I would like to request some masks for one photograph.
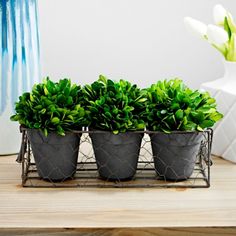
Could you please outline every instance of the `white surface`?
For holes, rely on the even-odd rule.
[[[66,76],[71,77],[73,81],[78,82],[82,84],[96,80],[101,73],[116,79],[123,78],[137,83],[141,86],[146,86],[159,79],[178,76],[184,79],[190,86],[198,87],[201,83],[219,78],[223,75],[223,67],[221,63],[221,55],[206,42],[190,34],[184,27],[183,18],[188,15],[207,23],[213,23],[213,16],[212,9],[215,4],[220,3],[236,17],[236,1],[222,0],[164,0],[49,0],[38,0],[39,9],[43,71],[42,75],[51,75],[54,80]]]
[[[225,66],[225,74],[223,78],[210,82],[202,84],[202,88],[209,91],[211,95],[215,97],[217,102],[219,111],[224,114],[224,118],[218,123],[214,129],[214,137],[213,142],[212,153],[216,155],[221,156],[225,159],[229,160],[236,163],[236,63],[228,62],[224,62]]]

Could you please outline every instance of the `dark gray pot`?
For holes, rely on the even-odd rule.
[[[142,133],[134,133],[130,132],[124,133],[120,133],[116,135],[111,132],[99,132],[97,133],[90,133],[90,138],[91,136],[94,151],[97,165],[99,173],[101,177],[112,181],[119,180],[125,180],[133,178],[136,172],[139,155],[141,143],[143,135]]]
[[[46,180],[53,181],[62,181],[72,177],[76,173],[78,154],[79,149],[80,137],[78,134],[68,133],[64,136],[60,136],[53,132],[49,133],[46,138],[40,130],[32,129],[28,129],[27,133],[32,149],[38,173],[40,177]]]
[[[160,132],[154,134],[150,134],[153,154],[154,160],[155,169],[158,175],[168,180],[176,181],[189,179],[188,178],[192,175],[196,161],[200,148],[201,143],[203,136],[201,132],[179,132],[178,131],[168,134]]]

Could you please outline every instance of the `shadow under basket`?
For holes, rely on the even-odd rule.
[[[40,133],[30,133],[32,131],[21,127],[22,137],[21,149],[17,159],[22,165],[22,186],[27,187],[56,187],[111,188],[115,187],[128,188],[154,188],[159,187],[168,188],[172,187],[177,188],[205,188],[210,186],[211,147],[213,134],[211,129],[204,131],[195,140],[194,135],[186,137],[186,140],[191,147],[191,139],[196,147],[192,153],[186,154],[184,160],[187,159],[192,166],[188,173],[182,171],[179,163],[179,170],[176,172],[174,163],[169,163],[165,160],[165,167],[161,166],[160,161],[156,158],[161,152],[160,150],[155,151],[155,146],[153,143],[161,132],[143,131],[128,132],[124,134],[116,136],[106,131],[73,131],[66,136],[64,140],[60,137],[56,136],[56,141],[52,138],[55,134],[46,138]],[[167,155],[172,148],[167,146],[168,151],[163,149],[162,152]],[[117,158],[118,164],[110,163],[109,161]],[[176,151],[177,157],[183,156],[180,151]],[[122,143],[129,147],[126,151]],[[111,152],[111,146],[116,148]],[[170,173],[170,177],[163,174]],[[127,164],[131,161],[132,165]],[[33,135],[37,136],[32,139]],[[59,158],[61,160],[58,165]],[[44,159],[44,164],[41,163]]]

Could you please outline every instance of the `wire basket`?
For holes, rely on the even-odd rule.
[[[153,155],[153,145],[150,137],[160,132],[143,131],[135,132],[139,137],[138,152],[131,148],[133,153],[122,152],[123,147],[116,143],[118,149],[112,155],[105,148],[112,146],[105,143],[103,135],[111,134],[110,132],[102,131],[90,131],[86,130],[80,131],[73,131],[72,134],[79,137],[78,143],[70,148],[76,157],[76,161],[73,172],[70,177],[63,175],[63,171],[51,161],[44,156],[43,145],[52,146],[48,141],[43,140],[39,152],[41,156],[36,158],[33,154],[33,150],[34,144],[30,140],[29,130],[21,127],[22,137],[21,149],[16,161],[22,164],[22,187],[59,187],[64,188],[68,187],[97,188],[111,188],[115,187],[130,188],[155,188],[159,187],[166,188],[205,188],[210,187],[210,166],[212,165],[211,156],[211,149],[213,134],[212,129],[208,129],[201,133],[201,139],[197,151],[194,155],[195,156],[192,170],[190,176],[180,178],[174,169],[176,159],[174,157],[172,162],[167,164],[160,159],[159,154]],[[115,167],[108,161],[115,159],[119,151],[119,163],[114,165],[119,174],[130,165],[127,161],[128,156],[137,156],[133,167],[127,168],[134,174],[127,178],[116,177],[116,173],[110,169]],[[164,170],[176,174],[176,178],[166,178],[165,174],[158,172],[159,164],[162,163]],[[47,176],[42,176],[42,172],[40,162],[43,158],[47,160],[46,167],[50,169]],[[67,156],[63,156],[63,147],[54,145],[53,149],[58,151],[61,147],[60,156],[63,160],[62,163],[66,163],[70,162]],[[50,174],[54,171],[60,171],[64,178],[56,179],[50,178]],[[104,160],[99,163],[97,151],[100,151],[100,155]],[[111,171],[109,176],[103,177],[105,171]],[[94,140],[93,135],[98,137],[97,144]],[[109,142],[113,140],[113,136],[109,136]],[[132,146],[132,143],[129,143],[125,146]],[[168,152],[170,148],[168,147],[164,151]],[[185,160],[189,163],[190,157]],[[54,160],[58,157],[54,154]],[[34,160],[39,159],[38,163]]]

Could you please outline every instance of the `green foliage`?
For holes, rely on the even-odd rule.
[[[212,127],[215,123],[223,117],[216,109],[215,99],[210,97],[209,93],[205,92],[203,93],[198,90],[194,91],[190,89],[179,79],[173,79],[171,80],[158,81],[158,82],[145,90],[147,98],[145,119],[149,130],[160,131],[168,133],[172,131],[178,130],[187,131],[192,131],[196,130],[201,131],[208,127]]]
[[[78,129],[87,124],[86,119],[87,114],[83,107],[81,106],[83,97],[83,92],[80,86],[75,85],[71,85],[71,81],[68,79],[63,79],[58,82],[54,83],[47,77],[42,83],[34,85],[31,93],[27,92],[20,96],[18,101],[15,106],[16,114],[11,117],[11,121],[18,121],[22,125],[28,128],[35,129],[39,129],[43,131],[46,136],[51,131],[56,131],[60,135],[65,135],[65,131],[73,130],[74,129]]]
[[[101,75],[100,75],[99,79],[90,85],[86,85],[84,88],[85,99],[87,107],[90,112],[90,128],[97,129],[113,131],[114,135],[120,132],[125,132],[129,130],[143,130],[145,127],[145,123],[143,119],[143,115],[145,111],[145,104],[146,98],[144,93],[136,86],[127,81],[121,80],[119,82],[115,82]]]

